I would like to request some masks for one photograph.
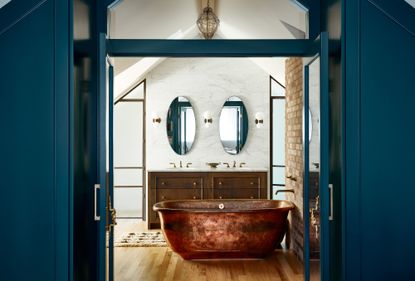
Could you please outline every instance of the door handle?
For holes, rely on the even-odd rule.
[[[94,220],[96,221],[100,221],[100,216],[97,215],[97,190],[100,189],[100,184],[95,184],[94,187]]]
[[[329,184],[329,195],[330,199],[329,204],[330,204],[329,209],[329,221],[333,221],[334,217],[333,210],[333,184]]]
[[[116,217],[117,217],[116,213],[116,209],[112,207],[112,203],[111,196],[109,196],[109,206],[108,210],[111,216],[111,223],[110,221],[108,228],[109,226],[109,230],[110,229],[116,225],[117,225]]]

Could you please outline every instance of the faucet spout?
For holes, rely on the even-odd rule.
[[[286,192],[290,192],[294,194],[294,192],[295,194],[294,189],[279,189],[281,190],[277,190],[275,194],[276,195],[278,195],[278,193]]]

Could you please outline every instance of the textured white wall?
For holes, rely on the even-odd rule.
[[[164,169],[169,167],[169,162],[192,162],[195,167],[206,167],[205,162],[246,162],[248,167],[255,168],[269,168],[269,75],[250,60],[243,58],[169,58],[154,69],[147,76],[147,95],[146,99],[147,113],[147,170]],[[192,104],[195,112],[197,131],[195,141],[191,150],[188,154],[181,156],[176,154],[171,148],[166,135],[166,116],[171,101],[178,96],[186,96]],[[235,156],[227,154],[224,150],[219,138],[219,118],[223,104],[229,96],[238,96],[243,100],[248,112],[249,122],[249,132],[247,141],[241,153]],[[204,128],[203,115],[204,111],[211,111],[213,118],[213,124],[208,128]],[[256,128],[254,116],[256,112],[264,112],[264,124],[263,128]],[[152,112],[157,113],[162,119],[162,123],[154,127],[152,123]]]

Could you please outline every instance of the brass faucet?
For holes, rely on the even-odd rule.
[[[233,161],[233,168],[236,168],[236,161]]]
[[[183,168],[182,161],[180,159],[180,163],[179,161],[180,165],[178,166],[181,168]]]
[[[279,189],[281,190],[277,190],[275,194],[276,195],[278,195],[278,193],[286,192],[290,192],[294,194],[294,192],[295,194],[294,189]]]

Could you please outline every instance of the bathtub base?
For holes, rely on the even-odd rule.
[[[271,252],[263,253],[252,253],[236,251],[234,252],[189,252],[181,253],[177,252],[183,259],[188,260],[212,260],[221,259],[219,260],[228,259],[264,259],[272,253],[272,250]]]

